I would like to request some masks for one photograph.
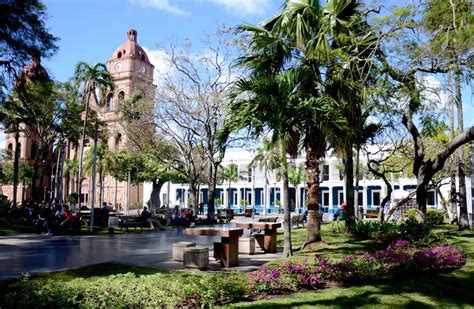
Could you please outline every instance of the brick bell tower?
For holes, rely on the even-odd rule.
[[[106,67],[113,77],[115,82],[115,88],[113,92],[106,93],[106,101],[105,105],[101,107],[95,106],[99,118],[107,124],[107,128],[108,138],[107,143],[110,151],[129,148],[129,142],[126,131],[118,113],[118,109],[120,102],[129,98],[135,91],[139,91],[145,89],[150,89],[154,90],[153,81],[153,74],[154,68],[144,50],[138,43],[138,35],[137,31],[133,29],[128,29],[126,36],[126,40],[115,50],[110,59],[106,60]],[[121,208],[126,211],[127,198],[126,194],[127,190],[127,182],[118,182],[111,176],[106,176],[104,180],[104,192],[103,201]],[[131,210],[138,203],[143,206],[143,184],[135,185],[131,183],[129,199]],[[88,192],[88,203],[90,206],[91,186],[91,178],[87,179],[87,185],[83,185],[83,192]],[[96,207],[100,207],[98,197],[97,191],[95,203]],[[116,202],[114,197],[117,196]]]

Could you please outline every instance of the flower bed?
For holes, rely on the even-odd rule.
[[[396,277],[406,277],[428,272],[438,272],[457,269],[463,266],[466,262],[466,258],[460,249],[446,244],[423,248],[417,247],[404,240],[399,240],[389,245],[386,249],[358,256],[347,255],[340,261],[331,261],[319,255],[315,255],[314,260],[311,264],[306,260],[302,263],[287,262],[285,265],[271,269],[265,266],[248,275],[250,287],[256,293],[278,294],[291,292],[301,289],[317,289],[322,288],[331,281],[347,285],[364,283],[372,281],[388,279]]]

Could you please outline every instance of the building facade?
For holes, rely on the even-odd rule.
[[[281,212],[280,204],[282,187],[282,183],[272,171],[265,178],[265,171],[259,168],[249,168],[249,164],[255,156],[254,152],[236,149],[227,152],[222,164],[224,167],[232,163],[239,167],[240,180],[230,184],[226,181],[218,185],[216,193],[216,198],[220,205],[216,208],[231,208],[240,213],[246,208],[254,208],[259,214],[268,214]],[[321,163],[320,203],[324,212],[329,213],[335,212],[339,205],[344,202],[344,184],[342,176],[341,160],[330,154]],[[359,180],[357,203],[360,211],[367,212],[367,210],[378,210],[384,197],[388,191],[382,180],[366,176]],[[172,208],[178,203],[182,207],[188,205],[190,200],[187,185],[170,183],[163,186],[160,195],[164,204],[170,203]],[[289,193],[292,212],[300,212],[305,210],[307,197],[304,178],[296,187],[290,185]],[[416,179],[401,177],[394,175],[392,183],[393,190],[408,193],[416,190]],[[442,197],[434,190],[430,190],[428,194],[427,208],[442,209]],[[201,186],[199,196],[199,200],[205,204],[205,210],[208,202],[208,191],[206,186]],[[148,200],[151,190],[151,184],[145,184],[144,200]],[[293,164],[304,166],[304,156],[299,156]],[[448,185],[441,188],[441,193],[444,198],[448,198]],[[468,211],[472,219],[472,204],[468,202]],[[468,180],[468,194],[467,201],[471,200]]]

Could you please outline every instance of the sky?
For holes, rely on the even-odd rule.
[[[52,58],[43,60],[43,64],[54,80],[64,81],[72,77],[75,65],[81,60],[90,64],[107,61],[111,57],[116,48],[125,41],[127,30],[131,28],[138,30],[138,43],[147,50],[152,63],[160,42],[165,43],[171,39],[179,39],[190,38],[194,43],[198,43],[205,33],[212,33],[221,25],[233,26],[245,23],[257,23],[277,14],[284,0],[43,0],[47,10],[48,18],[45,25],[53,35],[59,38],[59,50]],[[465,103],[465,126],[474,124],[474,112],[472,96],[472,90],[466,86],[463,90],[463,99]],[[0,148],[4,147],[4,136],[0,131]]]

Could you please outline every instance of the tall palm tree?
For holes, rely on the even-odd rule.
[[[268,177],[270,171],[276,170],[279,166],[279,162],[278,160],[279,156],[276,150],[275,145],[271,144],[267,139],[264,139],[261,144],[256,150],[256,154],[252,160],[249,164],[250,167],[253,167],[257,166],[264,171],[264,176],[265,180],[264,187],[264,213],[266,216],[267,209],[270,206],[269,201],[268,187],[269,181]]]
[[[227,196],[228,208],[231,208],[231,183],[233,182],[237,182],[239,179],[239,172],[237,164],[233,163],[231,163],[225,167],[221,170],[221,176],[223,180],[227,180],[228,182],[228,192]]]
[[[298,166],[294,165],[290,165],[288,178],[290,183],[295,189],[295,204],[296,206],[295,211],[299,212],[298,211],[300,207],[298,198],[299,194],[298,189],[298,185],[300,185],[303,180],[305,176],[305,174],[304,169],[302,165]]]
[[[81,199],[81,188],[83,163],[84,147],[88,122],[89,111],[92,101],[98,105],[102,104],[103,100],[99,99],[98,93],[103,93],[107,90],[113,91],[114,87],[114,81],[112,76],[108,71],[104,63],[98,63],[92,66],[84,62],[80,62],[76,65],[74,79],[76,84],[81,90],[82,101],[85,106],[84,124],[83,127],[80,148],[78,182],[79,204]]]
[[[87,173],[91,173],[93,169],[94,156],[96,161],[96,171],[98,175],[99,185],[99,205],[102,205],[103,200],[104,186],[104,181],[106,176],[110,174],[112,167],[114,158],[112,158],[111,154],[108,148],[108,144],[103,142],[98,144],[95,155],[93,149],[89,149],[86,153],[84,157],[84,171]],[[95,177],[95,174],[90,176]],[[91,189],[96,190],[95,187]]]

